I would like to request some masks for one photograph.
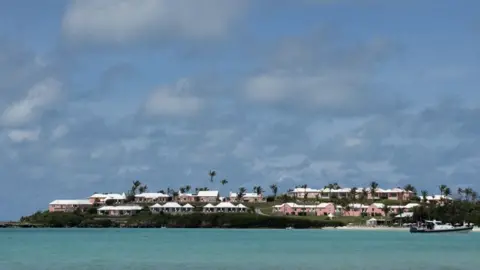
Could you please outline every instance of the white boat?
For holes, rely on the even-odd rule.
[[[287,230],[293,230],[294,228],[290,226],[285,228]]]
[[[420,226],[411,226],[410,228],[410,232],[413,233],[467,233],[471,231],[472,231],[473,227],[468,225],[454,226],[450,224],[444,224],[440,221],[433,220],[429,221],[427,220],[424,225]]]

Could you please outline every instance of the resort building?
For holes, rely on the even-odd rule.
[[[107,200],[111,200],[113,205],[114,204],[120,204],[125,202],[126,201],[126,197],[125,193],[120,194],[114,193],[96,193],[89,197],[90,202],[94,204],[105,204]]]
[[[213,203],[218,201],[219,199],[219,192],[217,191],[199,191],[197,195],[198,201],[201,202]]]
[[[282,204],[273,206],[273,213],[281,214],[286,215],[299,215],[305,213],[305,215],[309,215],[322,216],[332,214],[332,215],[336,213],[336,206],[332,203],[324,203],[309,205],[305,205],[293,203],[284,203]]]
[[[297,198],[303,198],[323,200],[327,200],[337,198],[347,198],[352,196],[352,188],[332,189],[326,188],[322,189],[302,188],[296,188],[289,191],[286,195]],[[368,199],[383,200],[405,200],[407,201],[411,199],[415,196],[413,192],[402,189],[401,188],[385,189],[378,188],[373,192],[373,196],[370,188],[365,188],[365,192],[363,188],[358,188],[355,193],[355,197],[359,198],[365,193]]]
[[[179,193],[179,194],[176,199],[176,201],[181,202],[195,202],[195,195],[194,195],[190,193]]]
[[[431,196],[426,196],[427,203],[436,203],[446,201],[452,201],[453,199],[453,198],[448,196],[442,195],[435,195]],[[422,198],[421,198],[422,200],[424,199]]]
[[[208,204],[203,207],[203,212],[206,213],[244,213],[248,212],[248,208],[242,204],[235,205],[230,202],[222,202],[215,206],[211,204]]]
[[[142,207],[137,205],[124,205],[120,206],[106,206],[100,207],[97,211],[99,215],[118,216],[131,216],[137,213],[141,210],[142,210]]]
[[[150,207],[152,213],[160,213],[175,214],[179,214],[192,213],[194,208],[193,206],[189,204],[181,205],[176,202],[169,202],[163,205],[158,204],[158,203]]]
[[[232,202],[238,202],[240,201],[246,203],[253,203],[264,202],[266,201],[262,194],[252,193],[246,193],[242,196],[240,200],[239,201],[238,194],[239,193],[230,192],[229,195],[229,201]]]
[[[166,202],[170,200],[172,198],[169,195],[161,193],[141,193],[143,194],[139,194],[135,195],[135,202],[138,203],[149,203]]]
[[[79,200],[56,200],[52,201],[49,205],[49,212],[72,212],[76,210],[77,209],[84,210],[92,206],[93,205],[91,201],[86,199],[81,199]]]

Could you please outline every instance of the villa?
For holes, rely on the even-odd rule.
[[[169,195],[161,193],[141,193],[143,194],[139,194],[135,195],[135,202],[138,203],[150,203],[165,202],[169,201],[171,197]]]
[[[217,202],[219,199],[219,191],[199,191],[197,195],[198,201],[201,202],[205,202],[210,203]]]
[[[203,207],[203,212],[206,213],[246,213],[248,210],[248,208],[242,204],[235,205],[230,202],[222,202],[215,206],[211,204],[208,204]]]
[[[179,194],[176,199],[179,202],[195,202],[195,198],[196,196],[190,193],[179,193]]]
[[[90,200],[86,199],[81,199],[79,200],[56,200],[52,201],[49,205],[49,212],[72,212],[76,210],[77,209],[84,210],[92,206],[93,204]]]
[[[242,196],[240,200],[238,200],[238,193],[230,192],[229,195],[229,201],[233,202],[242,201],[240,202],[250,203],[265,202],[265,199],[262,194],[252,193],[246,193]]]
[[[131,216],[139,212],[142,208],[141,206],[135,205],[123,205],[121,206],[106,206],[100,207],[97,211],[99,215],[118,216]]]
[[[194,208],[193,206],[189,204],[181,205],[176,202],[169,202],[163,205],[158,204],[158,203],[150,207],[152,213],[162,213],[175,214],[179,214],[192,213]]]
[[[431,196],[426,196],[427,203],[436,203],[444,201],[452,201],[453,199],[454,198],[443,195],[435,195]],[[422,200],[424,199],[422,198],[421,198]]]
[[[334,198],[348,198],[351,194],[352,188],[332,189],[326,188],[322,189],[302,188],[295,188],[287,193],[287,195],[297,198],[321,199],[326,200]],[[365,189],[367,195],[367,199],[386,200],[409,200],[414,197],[414,193],[400,188],[386,189],[382,189],[380,188],[376,189],[373,197],[369,187]],[[355,197],[358,198],[363,194],[363,188],[358,188],[355,193]]]
[[[332,214],[336,214],[336,206],[332,203],[323,203],[311,205],[305,205],[293,203],[284,203],[282,204],[273,206],[273,213],[278,213],[286,215],[298,215],[301,213],[306,213],[306,215],[313,215],[320,216]]]
[[[120,194],[114,193],[96,193],[89,197],[90,202],[94,204],[105,204],[107,200],[111,200],[114,204],[120,204],[125,202],[126,201],[126,197],[125,193]]]

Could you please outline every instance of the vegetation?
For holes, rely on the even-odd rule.
[[[196,213],[185,215],[152,214],[148,211],[141,211],[136,215],[130,217],[108,218],[95,216],[86,212],[60,213],[38,212],[31,216],[22,218],[20,222],[32,224],[43,227],[52,227],[56,228],[69,227],[119,227],[142,228],[156,228],[164,226],[174,228],[276,228],[281,229],[290,226],[297,228],[318,228],[343,226],[346,224],[341,221],[301,219],[290,217],[280,217],[266,216],[251,214],[210,214]]]

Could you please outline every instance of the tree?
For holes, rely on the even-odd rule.
[[[138,188],[138,192],[141,194],[147,192],[148,188],[148,186],[146,185],[142,185],[144,186],[139,186]]]
[[[162,190],[160,190],[156,193],[160,193],[165,194],[165,192],[162,188]]]
[[[370,192],[373,200],[375,200],[375,197],[376,191],[378,187],[378,183],[374,181],[373,180],[370,184]]]
[[[460,187],[457,189],[457,193],[458,195],[460,200],[461,200],[463,199],[464,189]]]
[[[253,192],[257,194],[257,195],[261,195],[263,192],[264,191],[262,187],[260,186],[254,186],[253,188]]]
[[[387,205],[385,203],[382,209],[384,213],[384,216],[387,217],[388,217],[388,215],[390,211],[390,207]]]
[[[210,182],[212,183],[214,182],[214,178],[216,175],[216,171],[214,170],[210,170],[208,174],[210,177]]]
[[[426,190],[422,190],[421,192],[422,198],[423,203],[427,203],[427,199],[428,193]]]
[[[417,194],[417,190],[416,189],[413,185],[409,184],[407,184],[406,186],[405,184],[404,190],[410,192],[411,192],[416,195]]]
[[[278,188],[276,184],[272,184],[271,186],[270,184],[270,188],[274,196],[274,199],[276,199],[278,191]]]
[[[247,190],[245,189],[247,188],[241,187],[240,187],[237,193],[237,200],[240,201],[241,201],[241,200],[245,194]]]
[[[228,180],[226,179],[222,179],[220,182],[222,186],[226,185],[228,182]]]
[[[185,191],[188,192],[190,192],[191,188],[191,186],[190,185],[186,185],[185,187]]]
[[[350,198],[354,203],[356,200],[357,193],[357,189],[356,187],[352,187],[350,191]]]
[[[185,187],[180,187],[179,190],[181,194],[185,193],[186,189]]]
[[[447,187],[447,186],[443,184],[439,186],[439,190],[441,195],[443,195],[445,191],[445,190]]]

